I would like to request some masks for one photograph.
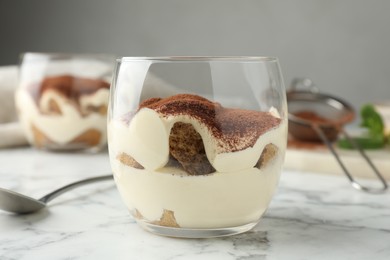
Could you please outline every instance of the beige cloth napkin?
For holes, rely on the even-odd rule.
[[[28,144],[17,118],[17,116],[14,99],[14,93],[16,89],[18,81],[18,70],[17,66],[4,66],[0,68],[0,148],[4,148],[24,145]]]

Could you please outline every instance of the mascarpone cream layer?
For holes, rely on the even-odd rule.
[[[16,90],[16,102],[19,112],[19,118],[25,130],[27,138],[33,143],[33,133],[31,127],[32,123],[51,140],[59,144],[66,144],[81,134],[90,129],[94,129],[100,131],[102,135],[100,143],[101,145],[106,143],[106,125],[107,121],[106,116],[98,113],[92,113],[85,116],[81,115],[75,104],[63,96],[54,91],[46,91],[40,99],[39,104],[42,111],[48,111],[49,100],[54,100],[58,105],[61,110],[61,114],[45,114],[40,111],[30,94],[23,88]],[[107,106],[109,98],[109,89],[100,89],[93,94],[81,96],[79,101],[82,111],[86,109],[89,105],[96,106],[103,105]]]
[[[172,168],[164,168],[154,171],[136,169],[125,165],[115,159],[111,158],[111,163],[118,189],[126,205],[130,211],[137,209],[147,221],[155,221],[161,219],[164,209],[173,211],[177,224],[183,228],[217,228],[238,226],[258,221],[267,208],[277,186],[284,156],[284,152],[280,150],[276,158],[262,169],[253,168],[227,173],[214,173],[209,175],[189,176],[180,170]]]

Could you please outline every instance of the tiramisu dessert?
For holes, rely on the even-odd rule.
[[[110,84],[104,80],[76,77],[69,75],[62,75],[44,78],[41,82],[20,86],[16,93],[16,103],[19,113],[19,117],[29,141],[37,147],[57,150],[88,149],[99,149],[106,144],[106,115],[109,96],[109,90]]]
[[[164,227],[206,229],[235,227],[257,222],[266,209],[278,182],[286,144],[287,128],[286,120],[281,119],[275,108],[265,112],[230,108],[226,108],[217,103],[196,95],[181,94],[165,98],[153,98],[143,101],[137,110],[117,118],[110,119],[108,131],[110,158],[116,182],[123,199],[134,217],[140,222]]]

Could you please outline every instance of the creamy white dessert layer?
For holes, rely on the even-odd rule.
[[[226,153],[217,153],[214,140],[206,127],[184,115],[160,118],[158,114],[150,109],[142,109],[134,117],[129,125],[120,120],[111,120],[108,127],[108,133],[111,164],[117,185],[123,199],[127,206],[131,210],[137,209],[147,221],[156,221],[160,219],[163,213],[164,209],[172,211],[179,226],[183,228],[207,228],[230,227],[242,225],[257,221],[265,211],[277,186],[285,152],[287,133],[287,121],[283,119],[278,127],[271,129],[260,137],[254,146],[241,151]],[[169,133],[174,123],[178,122],[191,123],[202,137],[208,159],[217,172],[207,175],[191,176],[179,169],[164,167],[168,161],[169,155]],[[265,146],[271,143],[278,147],[277,156],[262,169],[254,168]],[[136,169],[123,164],[116,158],[120,153],[125,153],[131,156],[141,164],[146,169]]]
[[[107,121],[106,116],[98,113],[93,113],[83,116],[74,104],[62,95],[52,90],[45,91],[39,102],[40,110],[37,106],[32,97],[24,88],[19,88],[16,92],[16,105],[20,111],[19,118],[25,130],[28,139],[33,143],[33,133],[31,127],[32,123],[34,125],[51,140],[59,144],[65,144],[71,141],[87,130],[94,129],[101,132],[101,139],[100,144],[106,144],[106,125]],[[86,111],[86,108],[91,105],[94,106],[103,105],[107,106],[109,97],[109,89],[101,89],[92,94],[81,96],[79,101],[82,111]],[[41,112],[40,108],[44,112],[48,110],[50,100],[54,100],[61,110],[61,114],[46,114]]]
[[[278,183],[283,158],[283,154],[279,153],[275,159],[263,169],[252,168],[235,172],[223,173],[214,173],[209,175],[189,176],[183,173],[177,174],[179,170],[172,168],[164,168],[158,171],[152,171],[136,169],[122,164],[117,160],[111,162],[117,186],[125,203],[129,210],[137,209],[147,221],[158,221],[162,216],[164,209],[173,211],[177,224],[183,228],[217,228],[238,226],[258,221],[267,208]]]

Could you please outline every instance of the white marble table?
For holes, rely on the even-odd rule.
[[[178,239],[162,237],[151,234],[138,227],[128,213],[111,181],[94,184],[73,191],[58,198],[50,204],[49,209],[32,215],[17,216],[0,211],[0,260],[23,259],[163,259],[169,260],[190,259],[289,259],[344,259],[390,259],[390,194],[374,195],[362,193],[351,188],[344,177],[284,171],[282,176],[279,190],[261,223],[250,232],[230,237],[207,239]],[[27,148],[0,150],[0,186],[17,190],[38,197],[55,188],[81,178],[107,173],[110,169],[107,154],[65,154],[40,152]]]

